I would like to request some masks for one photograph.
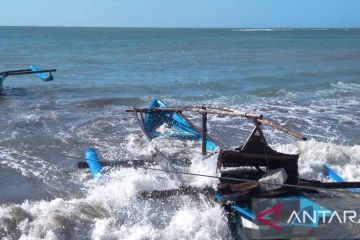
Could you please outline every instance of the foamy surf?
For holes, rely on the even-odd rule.
[[[139,192],[146,191],[176,188],[177,183],[164,173],[147,170],[117,168],[109,171],[104,178],[99,181],[83,179],[87,190],[84,198],[71,199],[67,200],[60,198],[49,201],[26,201],[21,204],[10,204],[2,205],[0,209],[0,236],[4,239],[130,239],[200,239],[226,239],[228,231],[222,208],[218,206],[211,206],[200,196],[171,197],[167,199],[155,200],[139,198]],[[347,180],[355,180],[360,178],[360,165],[358,160],[360,156],[360,146],[346,146],[329,143],[318,142],[313,139],[309,141],[274,146],[277,150],[292,153],[300,153],[299,165],[301,177],[324,180],[321,171],[324,164],[330,165]],[[199,153],[195,152],[188,171],[212,175],[216,174],[216,154],[204,162]],[[185,178],[189,184],[195,186],[211,186],[215,183],[206,178],[190,176]],[[145,155],[149,153],[133,146],[129,150],[135,155]],[[129,147],[133,144],[129,140]]]

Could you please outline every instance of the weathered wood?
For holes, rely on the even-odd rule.
[[[251,138],[252,138],[257,131],[257,127],[254,127],[251,133],[248,137],[244,144],[243,145],[240,151],[242,152],[245,151]]]
[[[238,152],[237,157],[239,158],[239,162],[241,159],[241,166],[256,166],[260,165],[261,166],[265,166],[267,165],[267,161],[275,161],[273,162],[280,161],[287,162],[289,159],[289,155],[283,154],[285,155],[278,155],[268,154],[266,157],[265,154],[255,153]],[[295,159],[297,155],[293,155],[292,159]]]
[[[207,145],[206,147],[207,143],[207,113],[202,113],[202,135],[201,133],[202,137],[202,155],[204,155],[204,157],[207,153]]]
[[[303,182],[298,184],[300,185],[298,186],[306,186],[322,188],[329,189],[335,189],[354,188],[360,188],[360,182]]]
[[[144,191],[139,194],[140,199],[141,198],[146,198],[159,199],[172,196],[192,195],[196,195],[200,193],[204,194],[208,194],[214,192],[213,189],[207,188],[200,188],[188,186],[182,186],[176,189],[157,190],[149,191]]]
[[[150,166],[158,164],[154,161],[144,160],[125,160],[123,161],[101,161],[100,163],[102,167],[108,167],[106,166],[113,167],[120,167],[129,168],[131,167],[136,168],[146,166]],[[82,169],[89,168],[88,163],[82,161],[77,163],[77,167],[80,169]]]
[[[30,69],[26,69],[22,70],[18,70],[8,71],[0,72],[0,75],[2,75],[6,77],[6,76],[17,75],[34,74],[39,73],[47,73],[56,72],[56,69],[51,69],[43,70],[33,71]]]
[[[261,123],[269,126],[273,128],[288,134],[288,135],[293,136],[293,137],[303,141],[307,140],[306,137],[305,137],[300,134],[286,128],[281,126],[277,123],[274,122],[267,119],[256,119],[257,121]]]
[[[201,114],[205,113],[210,114],[222,115],[227,116],[235,116],[249,118],[260,118],[264,117],[261,114],[247,113],[233,110],[233,111],[222,110],[211,108],[204,109],[195,107],[167,107],[165,108],[155,108],[151,109],[143,108],[136,108],[135,111],[140,112],[173,112],[177,113],[185,111],[194,112],[196,112]],[[126,110],[126,112],[131,112],[135,110],[133,110]]]
[[[230,184],[224,184],[222,183],[218,184],[218,188],[220,191],[229,190],[233,192],[245,192],[256,188],[260,185],[258,183],[254,182],[248,182],[248,183]]]
[[[126,112],[132,112],[134,111],[142,113],[156,112],[171,113],[181,113],[184,111],[196,112],[202,114],[213,114],[225,116],[243,117],[257,120],[258,122],[269,126],[273,128],[288,134],[289,135],[301,140],[306,140],[306,138],[300,134],[286,128],[273,121],[266,119],[264,119],[262,114],[258,114],[242,112],[234,109],[219,108],[209,107],[205,107],[206,109],[197,106],[193,107],[186,106],[184,107],[178,107],[156,108],[151,109],[141,108],[135,108],[131,110],[126,110]]]

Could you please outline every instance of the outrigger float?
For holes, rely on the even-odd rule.
[[[12,70],[1,72],[0,73],[0,92],[2,91],[3,87],[3,82],[7,77],[12,76],[22,75],[35,74],[42,80],[45,81],[52,81],[54,78],[52,74],[54,72],[56,72],[56,69],[52,69],[40,70],[34,66],[29,66],[29,68],[28,69],[16,70]],[[49,75],[48,75],[44,73],[49,73]]]
[[[264,124],[300,140],[307,140],[300,134],[285,128],[274,122],[264,118],[263,115],[242,112],[233,109],[217,108],[206,106],[195,106],[167,107],[164,102],[155,99],[145,108],[134,108],[126,111],[133,113],[140,126],[141,130],[149,141],[160,136],[180,139],[200,141],[202,146],[202,155],[207,156],[218,152],[217,167],[218,176],[210,176],[199,173],[190,173],[177,170],[176,163],[172,163],[169,158],[158,149],[155,149],[155,153],[151,160],[111,161],[100,161],[94,149],[90,148],[85,150],[85,161],[78,162],[78,168],[89,168],[93,178],[97,178],[106,173],[106,167],[131,167],[166,172],[179,181],[181,188],[140,193],[141,197],[152,198],[191,194],[203,194],[210,202],[221,204],[228,219],[229,235],[232,239],[242,239],[253,238],[260,239],[268,237],[267,232],[271,232],[271,238],[275,238],[271,225],[264,224],[264,219],[259,219],[252,209],[251,200],[257,198],[276,199],[276,201],[287,205],[296,206],[299,212],[310,207],[315,210],[325,209],[308,198],[306,194],[318,194],[323,191],[339,191],[344,188],[344,191],[359,192],[360,182],[346,182],[328,166],[324,166],[324,175],[332,181],[323,182],[299,178],[298,163],[299,154],[286,154],[275,151],[268,145],[262,130]],[[254,123],[254,128],[244,144],[235,149],[225,150],[220,142],[207,134],[207,118],[209,114],[244,118]],[[199,188],[183,185],[182,175],[217,178],[219,182],[216,189],[210,188]],[[191,112],[200,114],[202,119],[202,127],[198,128],[182,113]],[[291,236],[294,224],[281,225]],[[164,133],[158,130],[163,124],[172,131]],[[318,216],[316,224],[321,224]],[[162,168],[153,168],[157,164]]]

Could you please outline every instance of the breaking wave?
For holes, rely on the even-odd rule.
[[[164,173],[152,172],[148,170],[124,169],[111,169],[104,178],[99,181],[90,180],[87,173],[79,180],[86,190],[85,196],[67,200],[62,198],[58,198],[48,201],[26,201],[20,204],[5,204],[0,207],[0,236],[5,239],[125,239],[227,239],[227,227],[221,206],[211,206],[202,196],[192,196],[172,197],[165,199],[144,199],[139,197],[140,192],[145,191],[174,188],[178,184]],[[300,153],[300,173],[302,177],[320,180],[325,180],[321,174],[324,164],[329,164],[337,171],[348,180],[355,180],[360,178],[360,145],[348,146],[321,142],[311,139],[311,141],[272,145],[277,150],[290,153]],[[192,163],[187,171],[213,175],[216,161],[215,156],[204,162],[199,152],[191,153]],[[143,147],[139,144],[134,145],[133,141],[143,141],[134,135],[129,135],[128,143],[124,146],[132,156],[146,156],[151,154],[151,146]],[[210,186],[215,183],[205,178],[189,177],[185,179],[192,186]],[[164,149],[165,153],[170,155],[175,153],[175,149],[180,151],[183,147],[178,142]],[[198,147],[197,143],[189,142],[187,147]]]

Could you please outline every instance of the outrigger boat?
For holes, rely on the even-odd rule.
[[[52,81],[54,78],[52,74],[52,72],[56,72],[56,69],[52,69],[40,70],[34,66],[29,66],[29,68],[28,69],[16,70],[12,70],[8,71],[0,72],[0,92],[2,91],[3,87],[3,81],[9,76],[24,75],[31,74],[35,74],[41,79],[44,81]],[[49,73],[49,75],[48,75],[44,73]]]
[[[295,206],[300,212],[311,207],[314,211],[324,208],[308,198],[306,194],[317,194],[322,191],[331,189],[335,190],[346,189],[353,192],[359,192],[360,182],[346,182],[328,166],[324,166],[324,175],[329,178],[332,182],[323,182],[303,179],[299,176],[298,165],[299,154],[288,154],[277,152],[268,145],[262,130],[263,125],[269,126],[300,140],[307,140],[300,134],[285,128],[276,123],[265,118],[259,114],[246,113],[231,109],[223,109],[206,106],[194,106],[168,107],[161,100],[155,99],[145,108],[135,108],[126,111],[133,113],[139,124],[143,133],[149,141],[160,136],[188,140],[193,140],[201,142],[203,156],[218,153],[217,164],[218,176],[210,176],[199,173],[192,173],[182,172],[176,169],[176,163],[172,163],[160,150],[155,149],[155,156],[149,160],[137,160],[114,162],[110,161],[104,162],[99,160],[94,148],[85,149],[85,162],[78,162],[78,168],[90,168],[91,175],[95,178],[105,174],[104,167],[132,167],[167,172],[177,179],[182,187],[175,189],[140,193],[141,197],[158,198],[176,195],[191,194],[204,194],[209,201],[221,204],[224,208],[228,221],[230,236],[234,239],[245,239],[250,238],[254,239],[275,238],[273,229],[280,226],[287,232],[288,236],[297,236],[292,233],[295,222],[291,224],[282,223],[278,225],[272,225],[268,219],[259,217],[252,209],[251,200],[260,198],[275,199],[279,204]],[[220,142],[207,134],[207,114],[212,114],[244,118],[254,122],[254,128],[244,144],[235,149],[225,150]],[[202,189],[183,185],[184,181],[180,178],[183,174],[201,177],[218,178],[219,182],[216,189],[208,187]],[[199,113],[202,117],[202,127],[198,129],[182,112]],[[166,132],[157,130],[164,125],[172,131]],[[316,227],[320,222],[319,215],[314,223],[310,227]],[[160,165],[161,169],[151,167],[154,165]],[[308,234],[304,229],[301,234]]]

